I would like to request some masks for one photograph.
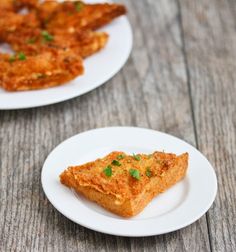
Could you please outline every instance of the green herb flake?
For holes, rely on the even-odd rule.
[[[113,160],[111,164],[115,166],[121,166],[121,163],[119,161],[115,160]]]
[[[142,156],[138,155],[133,154],[133,158],[138,161],[142,160],[141,159],[141,157]]]
[[[122,154],[121,154],[117,156],[117,159],[120,160],[124,158],[126,156]]]
[[[147,167],[146,170],[145,175],[146,173],[146,176],[150,178],[152,175],[152,171],[151,173],[150,167]]]
[[[139,170],[134,169],[130,169],[129,172],[130,175],[134,178],[138,180],[140,179],[140,174]]]
[[[81,11],[84,6],[85,5],[81,2],[76,2],[74,3],[76,11],[79,12]]]
[[[112,175],[112,168],[109,164],[103,171],[104,173],[107,177],[111,177]]]
[[[13,56],[10,56],[9,61],[11,63],[15,61],[16,59],[15,55],[11,55]]]
[[[19,52],[18,55],[18,59],[22,61],[26,60],[26,56],[23,52]]]
[[[42,33],[41,34],[45,42],[46,41],[48,42],[51,41],[55,38],[53,36],[46,31],[42,31]]]
[[[26,42],[28,44],[34,44],[36,42],[36,38],[34,36],[33,38],[29,38]]]

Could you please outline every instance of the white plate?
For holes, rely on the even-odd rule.
[[[102,29],[100,30],[107,32],[110,36],[109,41],[106,47],[98,53],[95,54],[84,61],[85,71],[84,75],[75,79],[69,83],[61,86],[35,91],[13,92],[7,92],[0,88],[0,109],[21,109],[42,106],[52,104],[70,99],[86,93],[103,84],[115,75],[120,70],[127,60],[132,48],[132,32],[130,24],[126,17],[120,17]],[[102,0],[89,0],[88,2],[105,2]]]
[[[113,127],[92,130],[77,135],[68,139],[55,148],[46,160],[42,170],[42,185],[46,195],[55,208],[65,216],[75,222],[81,225],[94,230],[109,234],[123,236],[146,236],[157,235],[170,232],[184,227],[192,223],[198,219],[209,209],[215,198],[217,190],[217,182],[214,170],[205,157],[191,145],[175,137],[156,131],[147,129],[128,127]],[[60,183],[59,178],[60,173],[64,171],[69,165],[79,165],[103,156],[115,150],[130,153],[151,153],[156,150],[180,154],[184,152],[189,152],[189,167],[186,177],[180,182],[164,193],[158,196],[137,216],[129,219],[122,218],[107,211],[97,205],[76,194],[71,190]]]

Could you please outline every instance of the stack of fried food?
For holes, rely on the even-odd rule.
[[[125,14],[126,10],[123,5],[106,3],[102,4],[87,4],[81,1],[67,1],[63,2],[53,1],[45,1],[41,3],[37,0],[0,0],[0,43],[8,43],[15,52],[13,55],[9,54],[0,53],[0,86],[9,91],[15,91],[39,89],[51,87],[63,84],[84,73],[83,59],[97,52],[105,47],[109,37],[107,33],[94,31],[109,23],[115,18]]]

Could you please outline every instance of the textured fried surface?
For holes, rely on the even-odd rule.
[[[32,55],[39,54],[42,52],[49,51],[53,48],[54,49],[67,49],[72,50],[83,58],[85,58],[95,53],[104,48],[108,40],[108,34],[104,32],[84,31],[80,31],[68,32],[61,30],[55,30],[50,34],[54,37],[52,41],[45,41],[42,35],[44,31],[37,28],[20,27],[13,32],[8,32],[5,36],[4,40],[11,45],[14,50],[17,51],[23,52],[28,55]]]
[[[39,55],[33,56],[27,56],[27,59],[23,61],[18,59],[13,62],[9,62],[9,59],[6,59],[6,55],[4,62],[4,71],[0,77],[2,87],[9,91],[18,91],[38,89],[43,88],[56,86],[64,83],[71,80],[75,77],[83,74],[83,68],[82,59],[77,55],[70,51],[56,50],[52,50],[49,52],[44,52]]]
[[[186,153],[178,156],[161,152],[155,152],[151,155],[139,154],[140,160],[136,160],[133,156],[129,156],[122,152],[112,152],[104,158],[79,166],[70,167],[61,174],[60,177],[61,183],[76,190],[76,191],[81,193],[91,200],[96,202],[105,208],[121,216],[133,216],[137,214],[158,194],[166,190],[184,177],[188,164],[188,154]],[[140,179],[137,179],[131,176],[129,172],[130,169],[138,170],[140,174]],[[107,177],[103,170],[110,164],[112,168],[112,177]],[[119,160],[120,166],[111,165],[113,160],[118,160],[119,155],[124,155],[124,158]],[[148,169],[150,176],[145,175]]]
[[[115,18],[125,13],[126,11],[124,6],[115,4],[85,4],[80,1],[59,3],[56,1],[47,1],[41,4],[38,0],[1,0],[0,5],[0,42],[8,43],[15,52],[14,60],[8,55],[0,55],[0,86],[9,91],[15,91],[45,88],[60,85],[82,74],[83,68],[81,58],[85,58],[95,53],[104,48],[107,43],[109,37],[107,33],[93,31],[110,22]],[[18,12],[23,8],[27,8],[28,12],[23,14]],[[23,54],[23,58],[19,61],[18,57],[19,53]]]
[[[5,10],[15,11],[20,9],[24,7],[36,8],[38,4],[38,0],[1,0],[0,3],[0,9]]]
[[[36,14],[34,13],[30,13],[26,15],[20,15],[16,13],[8,11],[5,11],[0,9],[0,40],[7,42],[9,42],[7,40],[8,36],[12,36],[18,40],[22,41],[22,43],[25,42],[23,36],[22,39],[21,39],[21,35],[24,30],[28,30],[28,32],[32,31],[40,27],[40,22],[37,18]]]
[[[13,10],[14,8],[13,1],[11,0],[1,0],[0,3],[0,9],[5,10]]]
[[[48,30],[60,27],[62,29],[69,29],[73,28],[80,29],[90,29],[94,30],[99,28],[111,22],[115,18],[125,14],[126,10],[123,5],[115,4],[110,4],[106,3],[102,4],[85,4],[81,1],[71,2],[67,2],[59,3],[52,1],[43,3],[38,9],[38,13]]]
[[[0,86],[4,85],[3,84],[3,74],[7,71],[9,64],[8,66],[9,55],[3,54],[0,53]]]

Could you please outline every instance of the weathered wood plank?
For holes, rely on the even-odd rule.
[[[180,137],[195,145],[194,129],[192,120],[190,101],[179,18],[179,11],[177,2],[173,0],[143,1],[124,0],[130,11],[129,15],[134,31],[134,49],[131,57],[123,70],[105,85],[81,97],[59,104],[40,108],[21,111],[0,111],[0,198],[1,202],[0,213],[0,247],[5,251],[140,251],[210,251],[206,220],[205,216],[187,228],[167,235],[145,238],[125,238],[106,235],[89,230],[73,223],[64,217],[53,208],[44,195],[41,187],[40,178],[41,168],[45,159],[51,150],[63,140],[79,132],[98,127],[125,125],[148,127],[170,133]]]
[[[209,227],[212,251],[236,251],[236,206],[235,202],[236,196],[236,171],[235,167],[236,159],[236,104],[235,100],[236,94],[236,60],[236,35],[235,31],[236,19],[236,2],[228,0],[222,1],[218,0],[212,1],[207,1],[203,0],[195,1],[180,0],[181,5],[184,34],[185,47],[188,65],[195,121],[199,149],[206,155],[216,168],[216,172],[218,176],[218,196],[213,206],[207,216]]]

